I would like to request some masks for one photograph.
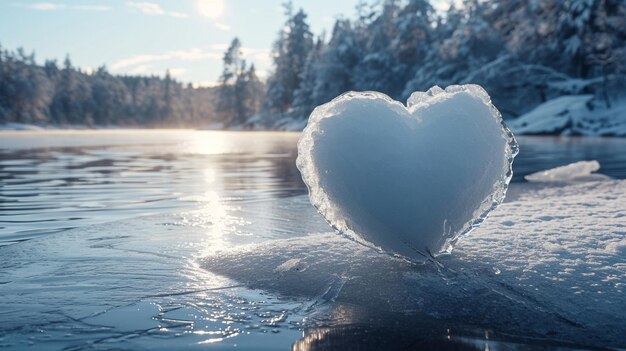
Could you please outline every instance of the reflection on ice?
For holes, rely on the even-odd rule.
[[[97,131],[49,131],[34,133],[3,133],[0,138],[0,200],[5,218],[0,218],[0,246],[64,231],[78,227],[149,214],[195,209],[197,204],[207,202],[206,196],[252,201],[274,197],[306,193],[295,165],[295,144],[299,135],[294,133],[255,133],[253,139],[247,133],[147,130],[101,130]]]
[[[185,214],[180,216],[163,215],[111,223],[68,232],[62,236],[45,238],[3,248],[3,259],[0,263],[0,291],[3,297],[0,306],[3,322],[0,328],[0,345],[9,350],[21,350],[32,344],[49,345],[55,349],[172,349],[206,347],[206,343],[252,350],[259,344],[286,349],[302,334],[300,330],[304,316],[297,312],[307,306],[305,302],[280,299],[264,292],[248,289],[236,281],[218,276],[200,267],[192,257],[211,244],[237,241],[237,235],[221,240],[206,240],[207,228],[183,221],[190,216]],[[199,211],[197,217],[207,216],[207,212]],[[213,249],[220,250],[226,246],[218,246]]]
[[[355,320],[368,321],[364,323],[348,323],[344,320],[341,324],[322,326],[313,326],[304,329],[304,336],[294,343],[293,349],[298,351],[313,350],[339,350],[358,349],[381,350],[474,350],[479,351],[512,350],[581,350],[586,349],[579,345],[543,339],[532,339],[516,338],[510,335],[505,336],[495,333],[489,329],[459,326],[451,327],[449,323],[411,315],[397,313],[393,314],[386,313],[368,314],[357,306],[349,305],[337,306],[337,312],[334,317],[338,314],[345,314],[360,315]]]

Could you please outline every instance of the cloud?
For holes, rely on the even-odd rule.
[[[111,67],[114,70],[119,70],[138,65],[144,65],[148,63],[172,60],[177,60],[194,61],[210,59],[222,59],[222,53],[211,51],[206,51],[195,47],[194,49],[188,50],[171,51],[163,54],[151,55],[135,55],[115,62]],[[134,70],[139,69],[136,66]]]
[[[229,44],[214,44],[205,49],[195,48],[188,50],[179,50],[171,51],[160,54],[145,54],[132,56],[119,60],[111,65],[111,70],[120,73],[136,75],[146,75],[153,74],[162,75],[166,66],[172,67],[174,64],[176,68],[170,68],[170,75],[177,78],[188,77],[190,72],[188,68],[182,68],[186,65],[180,61],[192,61],[213,60],[220,61],[223,57],[223,52],[228,48]],[[271,64],[270,51],[266,49],[243,47],[242,52],[248,63],[255,63],[257,76],[263,80],[267,78],[269,74],[265,68]],[[214,81],[204,81],[193,84],[197,87],[212,87],[218,84]]]
[[[36,3],[18,4],[15,5],[17,6],[40,11],[52,11],[64,9],[76,10],[87,11],[96,11],[98,12],[109,11],[113,8],[103,5],[68,5],[63,3],[41,2]]]
[[[230,31],[231,27],[223,23],[217,22],[215,22],[214,25],[219,29],[223,31]]]
[[[78,10],[90,11],[103,12],[112,10],[112,8],[108,6],[102,5],[78,5],[74,6],[71,6],[70,8]]]
[[[21,4],[16,4],[19,6],[31,9],[43,11],[48,11],[61,9],[65,7],[65,5],[64,4],[45,2],[41,2],[37,3]]]
[[[187,14],[179,12],[169,11],[164,10],[159,4],[148,2],[126,2],[127,7],[138,11],[144,14],[149,15],[169,16],[179,18],[185,18],[189,17]]]

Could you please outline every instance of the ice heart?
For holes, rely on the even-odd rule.
[[[511,166],[518,149],[514,136],[505,126],[497,109],[493,106],[487,93],[478,85],[462,85],[445,88],[433,87],[427,92],[415,92],[409,98],[407,107],[383,94],[375,92],[350,92],[314,109],[298,144],[297,165],[308,188],[311,201],[331,225],[342,233],[360,242],[416,260],[422,260],[441,253],[449,253],[459,236],[476,228],[503,199],[512,174]]]

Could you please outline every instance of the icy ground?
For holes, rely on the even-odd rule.
[[[608,180],[555,186],[532,183],[512,185],[508,201],[495,210],[479,229],[461,239],[452,255],[439,257],[439,266],[432,263],[419,266],[372,250],[327,231],[329,227],[303,196],[231,205],[215,202],[203,210],[175,215],[162,215],[96,225],[1,248],[0,275],[0,346],[9,349],[109,349],[223,348],[236,345],[238,349],[288,348],[294,343],[301,349],[360,342],[397,347],[419,346],[424,334],[448,347],[483,348],[519,336],[522,344],[538,348],[559,340],[590,346],[626,347],[626,185],[626,181]]]
[[[453,254],[441,259],[441,268],[437,269],[432,265],[416,266],[371,250],[330,233],[309,234],[305,237],[281,240],[246,247],[206,258],[203,264],[208,270],[240,281],[251,287],[279,292],[284,295],[312,297],[322,293],[332,293],[334,302],[390,311],[422,313],[436,319],[491,328],[504,333],[574,341],[582,344],[626,346],[623,336],[626,331],[626,181],[607,181],[586,183],[553,188],[532,188],[517,195],[515,200],[504,204],[494,212],[481,228],[461,239]]]

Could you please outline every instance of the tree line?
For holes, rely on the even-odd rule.
[[[155,76],[143,76],[111,75],[104,66],[99,68],[95,72],[87,73],[73,66],[68,56],[60,67],[55,60],[46,60],[43,65],[36,64],[34,53],[27,53],[21,48],[14,52],[0,48],[0,123],[12,123],[49,124],[63,126],[83,125],[92,126],[131,125],[157,127],[200,126],[214,122],[214,108],[216,101],[215,88],[194,88],[176,81],[167,71],[163,78]]]

